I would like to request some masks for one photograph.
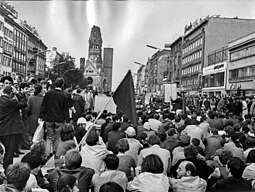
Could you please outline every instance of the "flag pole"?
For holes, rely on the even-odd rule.
[[[113,98],[112,95],[103,107],[100,112],[96,118],[93,122],[93,123],[90,127],[86,133],[83,137],[79,144],[77,145],[76,150],[78,150],[81,145],[84,141],[91,129],[91,127],[93,127],[96,122],[99,118],[103,112],[104,110],[112,99]]]

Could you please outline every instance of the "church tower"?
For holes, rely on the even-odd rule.
[[[97,26],[93,26],[90,33],[89,42],[88,59],[86,62],[85,68],[84,71],[84,76],[87,78],[89,86],[93,86],[94,89],[97,89],[97,91],[101,91],[102,89],[102,81],[104,74],[103,76],[102,59],[102,40],[100,28]]]

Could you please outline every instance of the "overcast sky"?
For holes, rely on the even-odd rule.
[[[208,15],[220,15],[223,17],[234,17],[255,19],[255,0],[154,0],[133,0],[121,1],[99,0],[80,1],[58,0],[54,1],[10,1],[10,4],[14,6],[19,15],[19,19],[26,20],[31,25],[36,27],[43,41],[50,48],[56,46],[59,52],[69,52],[72,56],[76,58],[76,63],[78,66],[80,57],[88,58],[88,40],[92,26],[96,25],[100,27],[103,41],[103,47],[111,47],[114,49],[113,72],[113,91],[129,69],[136,74],[140,65],[135,65],[134,61],[146,64],[148,58],[157,51],[146,47],[147,44],[155,46],[159,48],[164,48],[164,44],[172,42],[184,33],[184,26],[198,19],[206,17]]]

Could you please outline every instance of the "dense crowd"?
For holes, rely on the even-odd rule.
[[[154,102],[147,105],[141,103],[137,109],[138,118],[138,126],[134,127],[127,117],[119,111],[115,115],[105,110],[99,112],[93,110],[93,96],[91,92],[78,88],[65,88],[63,79],[57,79],[53,86],[46,81],[35,79],[29,82],[15,83],[11,77],[6,76],[1,79],[0,88],[0,129],[1,153],[4,157],[3,162],[4,171],[1,175],[0,191],[39,191],[62,192],[80,191],[111,192],[133,191],[146,192],[185,192],[252,191],[255,187],[255,123],[254,119],[255,101],[253,97],[243,97],[235,96],[210,98],[205,96],[201,97],[187,96],[183,98],[179,94],[177,99],[170,103],[158,103]],[[13,164],[13,158],[19,155],[21,148],[30,150],[22,157],[20,162]],[[43,174],[42,167],[53,159],[54,167]]]

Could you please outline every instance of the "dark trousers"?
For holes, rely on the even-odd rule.
[[[16,147],[16,141],[20,135],[9,135],[7,136],[2,136],[1,135],[0,140],[4,146],[6,151],[4,156],[3,163],[3,167],[5,170],[6,172],[6,170],[10,164],[13,164],[13,160],[14,154]]]

